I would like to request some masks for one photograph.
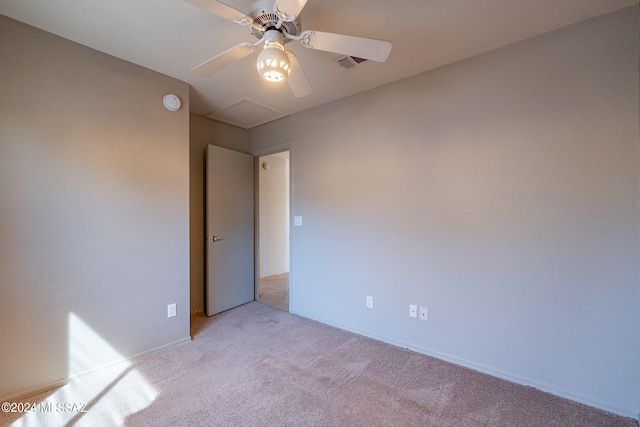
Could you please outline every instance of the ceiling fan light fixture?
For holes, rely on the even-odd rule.
[[[265,44],[257,59],[257,70],[260,76],[266,80],[272,82],[276,82],[283,81],[289,75],[291,68],[289,59],[284,50],[284,36],[279,30],[268,30],[265,34]]]

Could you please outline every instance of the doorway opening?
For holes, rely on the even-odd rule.
[[[289,150],[278,153],[259,157],[258,166],[258,203],[259,209],[258,228],[259,232],[258,265],[258,298],[261,302],[289,312],[289,285],[290,267],[289,263],[290,231],[289,217],[290,213],[290,163]]]

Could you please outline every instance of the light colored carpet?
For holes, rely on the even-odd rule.
[[[638,426],[635,420],[618,416],[413,352],[315,322],[257,302],[253,302],[210,318],[199,316],[192,320],[192,342],[87,376],[60,389],[24,401],[58,404],[62,402],[87,403],[88,412],[48,412],[0,415],[0,424],[61,426],[65,425],[196,426],[460,426],[622,426],[627,427]]]

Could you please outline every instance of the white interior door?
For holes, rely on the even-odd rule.
[[[207,155],[206,217],[207,241],[206,245],[207,259],[206,313],[210,316],[254,300],[254,156],[214,146],[209,144]]]

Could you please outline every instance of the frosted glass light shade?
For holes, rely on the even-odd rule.
[[[283,34],[275,30],[271,30],[266,32],[266,39],[264,47],[257,60],[257,71],[266,81],[276,82],[284,80],[290,74],[290,64],[289,59],[284,50]]]

